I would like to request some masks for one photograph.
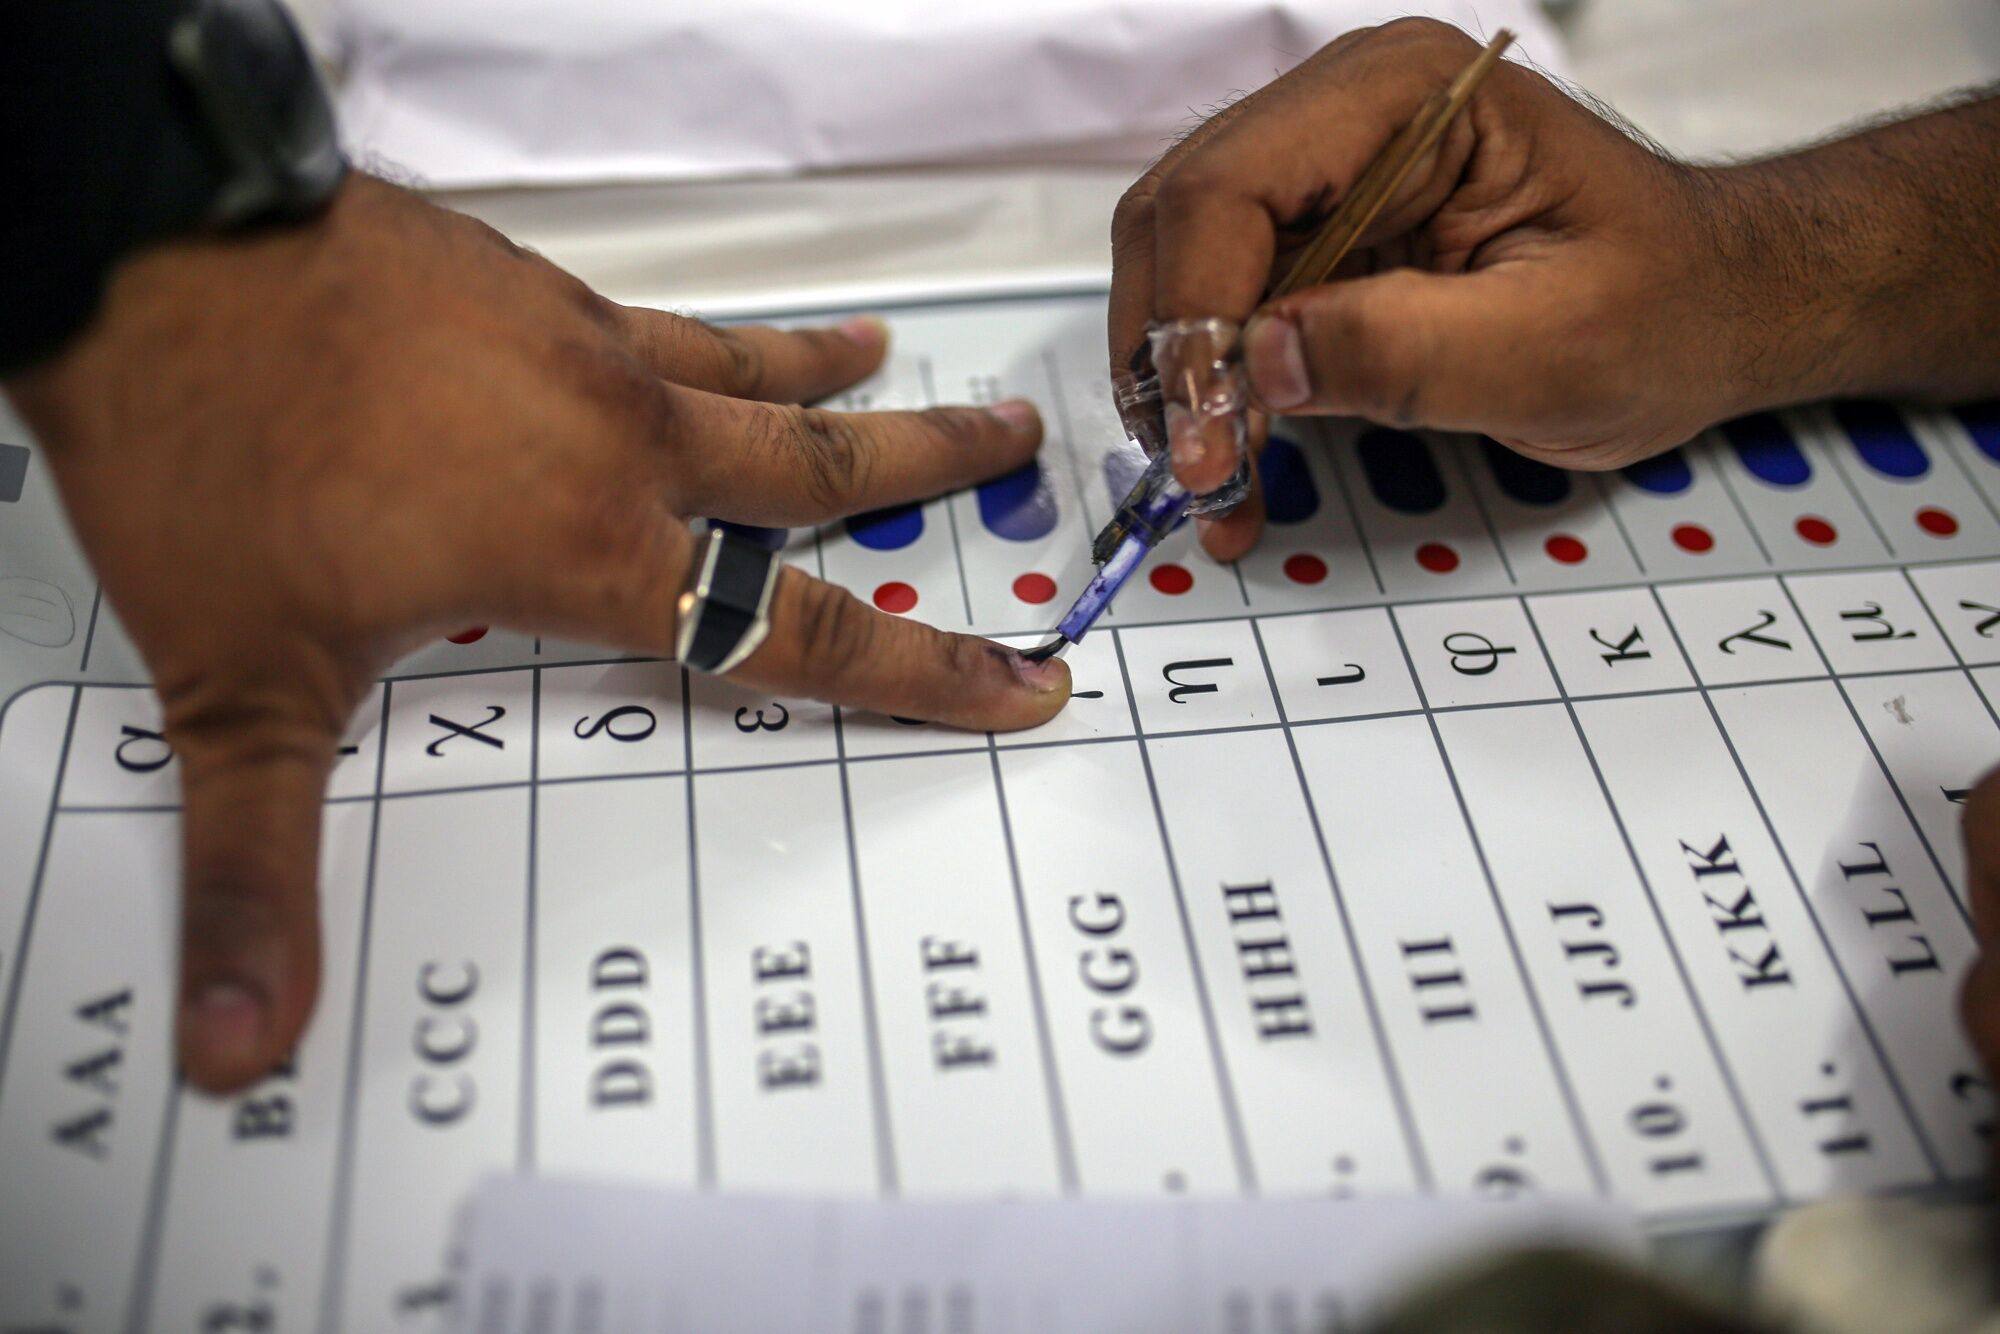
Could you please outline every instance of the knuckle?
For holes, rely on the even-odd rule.
[[[1215,183],[1208,179],[1208,174],[1193,163],[1185,163],[1162,175],[1154,192],[1154,207],[1157,213],[1169,215],[1184,213],[1205,200],[1217,190]]]
[[[183,899],[183,917],[188,941],[223,946],[233,939],[260,936],[292,919],[289,897],[274,891],[275,859],[261,852],[258,844],[232,841],[209,850],[188,869],[187,891]]]
[[[1459,52],[1477,47],[1478,43],[1458,27],[1432,17],[1411,15],[1397,18],[1379,25],[1370,32],[1372,40],[1383,43],[1391,42],[1422,48],[1433,48],[1443,51]]]
[[[163,712],[162,735],[187,768],[188,781],[197,782],[230,767],[325,762],[342,725],[360,700],[359,673],[343,672],[318,654],[288,659],[281,669],[287,679],[261,679],[199,668],[158,673],[157,685]]]
[[[809,672],[826,684],[834,687],[851,678],[861,665],[870,660],[871,650],[879,628],[874,614],[846,589],[815,582],[807,585],[801,607],[798,631],[800,659]]]
[[[941,680],[957,682],[971,682],[979,679],[979,674],[990,665],[991,650],[986,642],[969,635],[933,633],[931,637],[936,641],[936,657]]]
[[[663,366],[673,360],[682,343],[679,317],[641,306],[624,306],[606,302],[617,322],[617,329],[640,359],[650,365]]]
[[[860,433],[851,420],[839,413],[813,408],[796,408],[781,415],[785,441],[801,467],[805,492],[815,504],[834,509],[867,486],[868,458]]]
[[[1159,182],[1159,171],[1151,169],[1123,193],[1114,208],[1111,223],[1111,237],[1114,248],[1121,249],[1149,238]]]

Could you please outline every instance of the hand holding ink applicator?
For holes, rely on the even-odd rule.
[[[1213,318],[1171,321],[1148,330],[1151,374],[1139,369],[1113,383],[1120,419],[1149,457],[1148,465],[1091,547],[1096,573],[1056,628],[1056,637],[1024,655],[1039,662],[1058,655],[1084,636],[1153,548],[1189,515],[1221,515],[1240,502],[1249,491],[1248,394],[1243,375],[1239,327],[1229,320]],[[1428,99],[1413,119],[1369,165],[1267,300],[1325,282],[1417,162],[1432,148],[1512,42],[1514,34],[1503,28],[1451,83]],[[1195,496],[1173,478],[1173,464],[1189,457],[1236,457],[1238,467],[1217,490]]]

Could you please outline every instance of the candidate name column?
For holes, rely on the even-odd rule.
[[[1206,997],[1189,948],[1146,765],[1138,746],[1114,635],[1099,629],[1069,654],[1075,686],[1072,704],[1034,733],[997,735],[997,755],[1027,933],[1040,981],[1049,1043],[1079,1189],[1110,1194],[1229,1193],[1250,1185]]]
[[[532,1164],[537,1172],[612,1174],[686,1186],[700,1181],[700,1080],[685,767],[686,746],[680,669],[675,664],[630,662],[541,669],[539,696],[532,978],[534,987]]]
[[[1388,1062],[1292,758],[1252,622],[1238,620],[1119,631],[1159,796],[1162,823],[1213,1017],[1255,1184],[1268,1193],[1340,1194],[1409,1190],[1422,1181],[1410,1128],[1403,1118]],[[1306,625],[1343,625],[1382,616],[1369,611],[1285,619],[1281,635]]]
[[[362,1022],[354,1088],[348,1189],[333,1255],[345,1268],[334,1324],[337,1328],[416,1328],[441,1317],[452,1293],[446,1274],[446,1250],[456,1209],[467,1190],[486,1173],[512,1170],[520,1160],[520,1095],[534,673],[523,670],[391,682],[369,924],[364,944]]]
[[[878,1094],[875,1048],[838,763],[839,745],[831,708],[808,700],[770,698],[709,677],[691,678],[695,880],[711,1104],[712,1180],[723,1189],[803,1190],[854,1194],[879,1191],[890,1185],[886,1114]]]
[[[1032,980],[1016,907],[993,759],[982,736],[960,733],[958,753],[845,764],[899,1187],[901,1193],[1054,1193],[1063,1181],[1057,1150],[1058,1107],[1048,1083]]]
[[[172,1083],[172,1037],[177,931],[179,765],[161,737],[158,708],[150,689],[101,687],[80,689],[58,801],[23,937],[28,945],[12,980],[13,1010],[5,1016],[5,1066],[0,1068],[0,1327],[105,1330],[123,1328],[139,1262]]]
[[[1459,791],[1426,715],[1409,709],[1546,697],[1553,692],[1515,601],[1399,607],[1400,632],[1385,612],[1316,644],[1272,642],[1272,661],[1282,695],[1301,716],[1344,720],[1293,728],[1293,738],[1395,1060],[1405,1081],[1413,1121],[1438,1188],[1510,1195],[1530,1190],[1593,1191],[1601,1185],[1560,1065],[1461,809]],[[1412,681],[1402,640],[1418,666]]]

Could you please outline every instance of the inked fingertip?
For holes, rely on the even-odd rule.
[[[1069,693],[1072,675],[1067,665],[1061,658],[1032,659],[1024,654],[1009,652],[1009,661],[1015,673],[1024,685],[1037,694]]]

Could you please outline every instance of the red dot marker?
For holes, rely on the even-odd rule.
[[[906,613],[917,605],[918,593],[910,584],[898,581],[890,581],[879,585],[872,595],[873,603],[883,611],[898,614]]]
[[[1163,595],[1176,596],[1186,593],[1192,588],[1194,581],[1192,574],[1179,564],[1167,563],[1153,568],[1149,575],[1150,584]]]
[[[1414,556],[1421,567],[1435,574],[1451,573],[1459,564],[1459,556],[1449,545],[1436,542],[1427,542],[1418,547]]]
[[[1703,526],[1691,523],[1684,523],[1675,526],[1670,534],[1674,543],[1682,549],[1694,554],[1706,553],[1714,547],[1714,539],[1711,533]]]
[[[1572,535],[1560,533],[1550,536],[1545,543],[1545,551],[1550,558],[1559,563],[1570,565],[1578,564],[1587,558],[1588,550],[1583,542]]]
[[[488,632],[488,627],[482,626],[475,626],[447,636],[448,642],[459,645],[468,645],[476,642],[483,638]]]
[[[1054,598],[1057,592],[1057,586],[1053,578],[1038,572],[1027,572],[1013,580],[1012,591],[1018,600],[1033,605],[1045,604]]]
[[[1795,530],[1800,538],[1810,544],[1817,546],[1831,546],[1837,539],[1837,531],[1831,523],[1818,516],[1808,515],[1799,517],[1795,523]]]
[[[1294,582],[1307,585],[1316,584],[1324,580],[1328,572],[1325,562],[1317,556],[1309,553],[1296,553],[1286,558],[1282,567],[1284,574]]]
[[[1926,532],[1934,536],[1942,538],[1950,537],[1956,534],[1959,528],[1959,523],[1951,513],[1939,507],[1925,507],[1917,511],[1915,518],[1918,525]]]

